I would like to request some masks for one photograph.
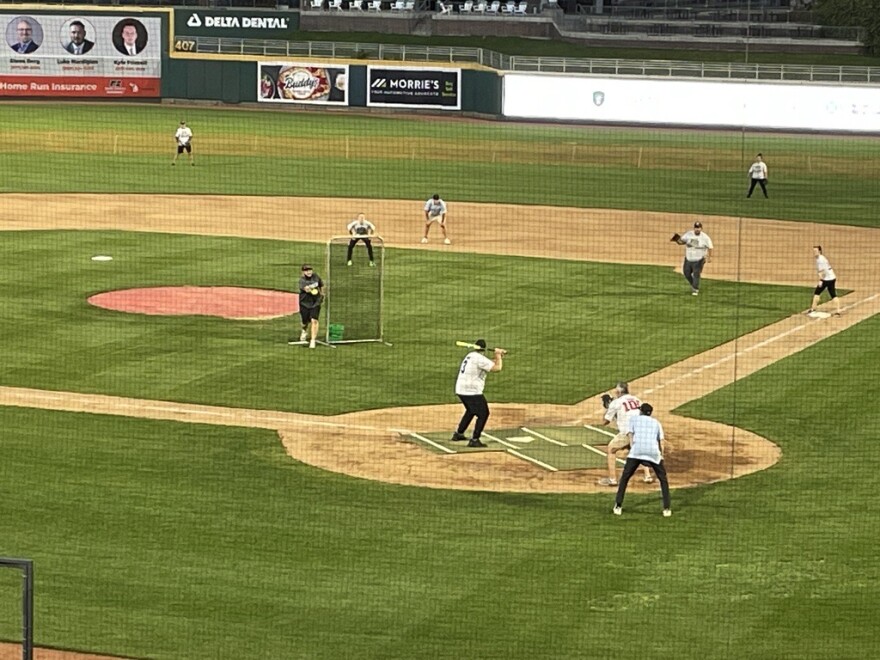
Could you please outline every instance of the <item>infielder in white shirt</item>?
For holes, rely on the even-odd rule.
[[[751,165],[748,172],[750,179],[750,185],[747,198],[751,197],[756,185],[760,185],[765,198],[768,198],[767,186],[768,170],[766,163],[764,163],[762,154],[758,153],[755,160]]]
[[[483,393],[487,374],[491,372],[501,371],[503,367],[503,357],[507,352],[503,349],[495,347],[493,360],[483,354],[486,348],[486,340],[480,339],[474,343],[480,348],[468,353],[461,362],[455,386],[455,393],[465,407],[465,411],[456,430],[451,437],[452,442],[468,440],[465,433],[472,420],[477,417],[472,438],[468,442],[468,447],[485,447],[480,438],[490,414],[487,401]]]
[[[177,145],[177,151],[171,165],[176,165],[179,155],[185,151],[188,155],[191,163],[194,167],[194,159],[192,151],[192,141],[193,133],[191,129],[187,126],[185,121],[181,121],[179,126],[175,133],[174,137]]]
[[[660,482],[663,506],[663,516],[668,517],[672,516],[668,480],[662,454],[663,448],[662,444],[665,439],[662,425],[652,417],[653,407],[647,403],[643,403],[640,409],[642,414],[631,420],[629,434],[631,441],[631,447],[618,488],[613,513],[617,515],[622,515],[622,504],[629,480],[634,474],[639,466],[650,467],[654,472]]]
[[[446,224],[447,210],[446,203],[440,198],[439,194],[434,194],[431,199],[427,200],[424,207],[425,223],[424,233],[421,243],[428,243],[428,235],[431,227],[436,221],[439,225],[444,238],[444,243],[448,245],[452,243],[447,235]]]
[[[681,245],[686,245],[685,256],[682,269],[685,278],[692,287],[692,295],[697,296],[699,292],[702,271],[705,264],[711,261],[714,246],[712,240],[702,229],[702,222],[696,221],[692,231],[688,231],[684,235],[674,234],[671,240]]]
[[[352,266],[352,258],[354,248],[357,242],[362,241],[366,247],[368,253],[369,263],[370,267],[375,267],[374,256],[371,238],[375,232],[375,225],[366,219],[365,214],[362,213],[357,216],[357,219],[351,222],[346,226],[351,238],[348,245],[347,254],[347,266]]]
[[[841,315],[841,307],[840,300],[836,292],[836,275],[828,260],[824,255],[821,245],[815,245],[813,249],[819,282],[814,291],[811,305],[807,312],[808,313],[814,312],[819,305],[821,293],[825,290],[827,290],[835,306],[835,315]]]
[[[620,381],[615,387],[614,396],[607,394],[602,397],[606,410],[603,421],[603,425],[608,426],[612,421],[616,422],[618,432],[612,439],[607,448],[607,462],[608,476],[599,480],[599,484],[605,486],[616,486],[618,482],[616,476],[616,453],[630,448],[630,439],[628,435],[631,420],[640,415],[641,400],[629,393],[628,384]],[[644,481],[650,484],[653,480],[647,466],[644,470]]]

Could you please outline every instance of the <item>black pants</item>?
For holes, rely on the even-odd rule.
[[[488,419],[490,413],[487,401],[484,395],[457,395],[466,409],[461,419],[457,429],[457,433],[464,434],[475,416],[477,420],[474,428],[473,439],[479,440]]]
[[[705,258],[698,261],[689,261],[685,259],[682,270],[684,276],[691,285],[694,290],[699,290],[702,270],[705,264]]]
[[[663,505],[664,509],[670,509],[670,494],[666,470],[662,461],[658,464],[647,460],[631,458],[627,458],[619,483],[615,503],[616,506],[621,508],[628,483],[641,464],[652,469],[660,482]]]
[[[370,238],[355,238],[351,239],[348,245],[347,257],[347,261],[351,261],[354,247],[358,241],[363,241],[367,249],[370,262],[374,261],[374,258],[372,244]]]
[[[751,197],[756,185],[759,184],[763,192],[765,198],[769,197],[768,196],[766,184],[766,179],[758,179],[752,178],[751,181],[750,186],[747,197]]]

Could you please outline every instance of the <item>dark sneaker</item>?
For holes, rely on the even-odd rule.
[[[483,443],[478,439],[471,439],[468,443],[467,447],[476,447],[483,448],[487,447],[487,445]]]
[[[463,434],[461,434],[456,432],[454,433],[453,433],[450,439],[452,441],[466,441],[470,439],[468,437]]]

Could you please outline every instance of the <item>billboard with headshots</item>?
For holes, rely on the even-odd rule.
[[[161,71],[161,19],[157,17],[112,15],[30,14],[0,13],[0,26],[5,26],[5,44],[0,44],[0,96],[37,97],[158,97],[160,93]]]

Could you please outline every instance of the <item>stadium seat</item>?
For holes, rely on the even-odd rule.
[[[489,6],[485,11],[490,14],[498,14],[501,4],[500,0],[493,0]]]
[[[520,2],[514,11],[515,15],[521,15],[525,16],[528,12],[528,2],[524,0]]]
[[[404,0],[395,0],[391,6],[392,11],[403,11],[405,8]]]
[[[363,11],[363,0],[351,0],[349,6],[349,11]]]
[[[323,10],[323,4],[324,0],[311,0],[310,5],[311,9]]]
[[[508,15],[513,15],[516,5],[513,0],[508,0],[502,7],[502,13]]]
[[[474,4],[473,0],[466,0],[459,8],[459,13],[472,13],[474,9]]]
[[[479,13],[485,13],[487,8],[487,2],[483,0],[480,0],[474,8],[474,12]]]
[[[374,11],[378,12],[382,11],[381,0],[371,0],[368,9],[370,11]]]
[[[438,12],[441,14],[447,14],[451,13],[452,7],[453,6],[445,4],[442,0],[439,0],[437,4]]]
[[[328,9],[333,10],[342,11],[343,7],[342,6],[342,0],[330,0],[328,7]]]
[[[415,11],[415,0],[405,0],[404,7],[405,11]]]

